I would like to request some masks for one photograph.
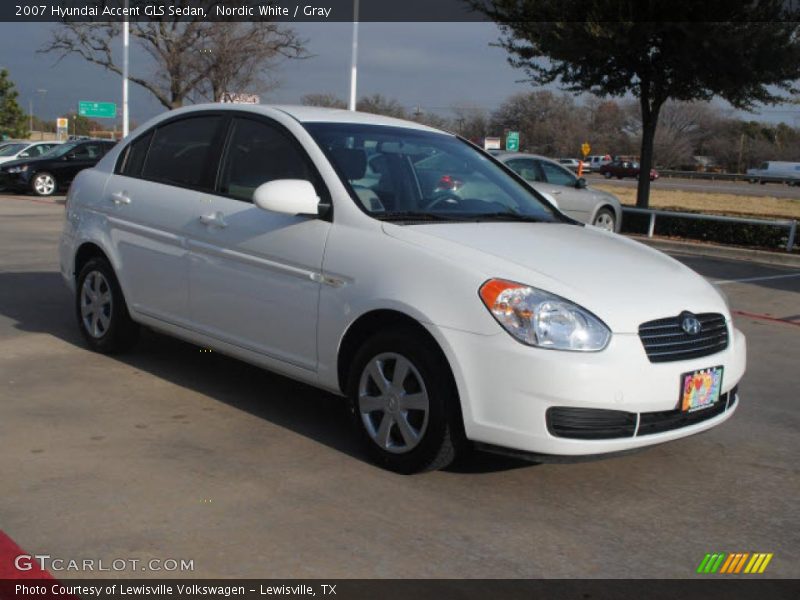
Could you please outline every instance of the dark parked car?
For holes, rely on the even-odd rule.
[[[50,196],[59,191],[66,191],[73,179],[80,171],[95,166],[104,155],[114,146],[115,142],[103,140],[74,141],[61,145],[41,157],[17,160],[0,166],[0,187],[19,192],[31,192],[40,196]]]
[[[629,161],[615,160],[607,164],[603,165],[599,168],[598,172],[603,175],[608,179],[615,177],[619,179],[626,177],[638,178],[640,171],[640,163],[633,161]],[[650,180],[652,181],[660,177],[655,169],[650,169]]]

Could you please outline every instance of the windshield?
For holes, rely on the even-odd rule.
[[[72,142],[57,146],[42,156],[42,157],[53,158],[63,156],[65,155],[75,148],[80,142]]]
[[[379,219],[421,218],[430,220],[493,219],[507,217],[511,220],[519,219],[554,222],[562,220],[550,206],[523,183],[518,181],[502,167],[467,143],[451,135],[390,126],[329,123],[313,123],[305,126],[336,168],[345,184],[365,212]]]
[[[27,144],[10,144],[0,148],[0,157],[6,157],[15,155],[24,149],[29,145]]]

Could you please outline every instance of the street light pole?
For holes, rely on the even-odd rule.
[[[123,130],[123,138],[128,136],[129,132],[129,56],[130,34],[130,26],[129,17],[127,16],[129,4],[129,0],[125,0],[125,15],[123,26],[123,78],[122,101],[123,122],[122,126]]]
[[[358,38],[358,22],[359,0],[354,0],[353,27],[351,66],[350,97],[349,102],[349,111],[356,111],[357,77],[357,60]]]

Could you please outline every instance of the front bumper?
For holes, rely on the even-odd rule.
[[[458,386],[467,437],[474,442],[538,454],[577,456],[618,452],[674,440],[712,428],[730,418],[738,405],[738,394],[729,394],[737,385],[745,371],[746,343],[743,334],[728,323],[731,333],[727,349],[709,356],[673,362],[650,363],[637,334],[615,334],[606,350],[595,353],[564,352],[527,347],[503,332],[488,337],[455,330],[439,330],[439,340],[450,360]],[[622,411],[633,414],[637,421],[646,422],[652,413],[671,413],[678,408],[681,374],[714,366],[724,366],[722,388],[726,409],[709,418],[684,422],[674,429],[641,432],[612,439],[572,439],[555,435],[548,430],[546,414],[549,408],[568,407]]]
[[[27,190],[30,184],[30,171],[11,174],[4,172],[0,172],[0,188],[5,188],[15,190]]]

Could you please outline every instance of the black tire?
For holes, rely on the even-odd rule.
[[[607,171],[603,173],[603,174],[606,179],[611,179],[612,177],[612,176],[611,172]]]
[[[89,260],[83,267],[78,275],[75,298],[75,308],[79,329],[91,350],[104,354],[111,354],[123,352],[131,348],[138,340],[139,326],[131,318],[121,289],[112,267],[105,258],[97,257]],[[83,306],[87,299],[83,293],[85,281],[95,274],[100,274],[102,278],[93,277],[91,285],[98,283],[98,293],[110,292],[110,301],[107,311],[102,311],[107,320],[107,326],[99,327],[95,335],[89,330],[83,314]]]
[[[53,195],[57,192],[59,187],[57,179],[50,173],[45,171],[34,173],[30,181],[30,189],[33,194],[42,197],[48,197]],[[40,181],[51,181],[53,185],[40,185]]]
[[[377,334],[366,341],[357,352],[349,370],[347,392],[352,420],[365,449],[372,461],[380,466],[397,473],[408,474],[441,469],[453,462],[458,453],[466,447],[457,391],[448,364],[439,349],[421,335],[398,330],[390,330]],[[364,371],[378,356],[393,354],[406,359],[417,372],[410,375],[412,385],[417,374],[421,377],[428,399],[427,423],[416,445],[407,451],[398,453],[386,450],[377,443],[368,431],[365,419],[383,421],[387,414],[369,413],[366,417],[361,415],[359,389]],[[394,421],[390,428],[391,437],[402,438],[398,422]],[[403,418],[410,419],[410,409]],[[392,363],[390,358],[385,364]]]

